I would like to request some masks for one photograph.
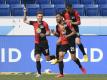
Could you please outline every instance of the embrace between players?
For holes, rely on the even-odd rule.
[[[26,23],[30,25],[33,25],[35,33],[35,53],[36,65],[38,73],[36,76],[36,77],[40,77],[41,75],[41,65],[40,58],[42,53],[43,53],[47,61],[48,61],[52,60],[52,64],[56,64],[57,63],[59,64],[59,68],[60,74],[59,74],[55,77],[61,78],[59,77],[64,77],[63,71],[64,67],[63,59],[65,54],[67,53],[67,51],[68,49],[71,55],[71,58],[79,67],[83,74],[86,74],[86,71],[81,64],[79,59],[76,56],[76,43],[82,52],[84,57],[84,61],[86,62],[88,61],[88,57],[85,52],[84,49],[84,48],[80,40],[79,30],[78,26],[80,23],[80,17],[77,11],[73,9],[72,10],[72,5],[66,5],[66,9],[63,12],[59,13],[56,14],[56,21],[57,23],[56,28],[56,32],[55,30],[51,30],[50,32],[50,30],[47,23],[44,21],[43,20],[43,12],[39,11],[38,11],[36,15],[37,19],[37,21],[28,21],[27,18],[27,12],[25,8],[24,11],[24,23]],[[49,51],[48,40],[47,42],[46,36],[49,36],[51,33],[56,36],[58,37],[56,48],[56,56],[50,56]]]

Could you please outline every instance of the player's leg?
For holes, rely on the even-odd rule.
[[[83,74],[87,74],[86,73],[85,67],[84,69],[83,66],[81,64],[79,59],[75,57],[77,56],[75,54],[71,54],[71,57],[74,62],[78,65]]]
[[[52,60],[51,64],[57,64],[59,61],[59,51],[61,39],[60,38],[57,40],[56,49],[56,56],[54,60]]]
[[[60,74],[57,75],[58,78],[63,77],[64,77],[63,71],[64,67],[63,59],[65,54],[67,51],[69,47],[68,43],[67,45],[60,45],[59,50],[59,58],[58,62],[59,64],[59,68]]]
[[[72,41],[68,41],[70,42],[69,45],[69,52],[71,53],[71,57],[73,61],[77,64],[82,71],[83,74],[86,74],[86,71],[82,66],[79,59],[76,57],[76,50],[75,39],[76,38],[72,37]]]
[[[60,45],[56,45],[56,58],[59,59],[59,51]]]
[[[51,64],[57,64],[59,61],[59,51],[60,45],[56,45],[56,55],[55,60],[54,58],[51,62]]]
[[[64,65],[63,60],[64,56],[64,52],[60,51],[59,54],[59,60],[58,65],[59,63],[59,68],[60,74],[59,74],[55,77],[61,78],[59,77],[64,77],[63,73]]]
[[[41,61],[40,63],[41,53],[40,48],[38,44],[36,45],[35,46],[35,53],[36,65],[37,70],[38,74],[37,73],[36,77],[40,77],[41,75]]]
[[[41,50],[44,55],[46,59],[46,61],[49,61],[56,58],[55,57],[54,55],[50,55],[48,43],[45,43],[42,47],[42,49]]]
[[[83,44],[81,42],[80,37],[76,37],[75,40],[76,43],[83,54],[84,57],[84,61],[87,62],[88,61],[88,57],[86,53],[85,52]]]

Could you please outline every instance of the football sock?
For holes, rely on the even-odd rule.
[[[86,55],[83,44],[81,43],[77,45],[79,46],[79,48],[83,54],[84,55]]]
[[[59,65],[60,74],[64,74],[63,73],[64,64],[62,60],[61,62],[60,60]]]
[[[41,65],[40,61],[36,61],[36,65],[38,73],[39,74],[41,74]]]

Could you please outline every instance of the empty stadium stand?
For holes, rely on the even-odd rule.
[[[23,12],[24,4],[25,3],[27,4],[28,16],[35,16],[35,15],[38,10],[42,10],[43,11],[45,16],[53,16],[58,12],[60,12],[64,10],[65,8],[64,0],[0,0],[0,16],[23,16]],[[66,3],[73,4],[73,8],[77,10],[80,14],[80,16],[107,16],[107,0],[66,0]]]

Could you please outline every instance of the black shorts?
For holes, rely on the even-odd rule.
[[[65,45],[60,45],[59,50],[59,52],[67,52],[68,48],[69,50],[69,45],[67,44]]]
[[[41,55],[43,52],[44,56],[48,56],[49,54],[49,48],[48,43],[44,43],[42,44],[35,44],[35,55],[38,54],[39,54]]]
[[[69,51],[71,54],[75,54],[76,52],[76,47],[75,40],[75,36],[71,36],[73,37],[70,37],[69,42]]]

